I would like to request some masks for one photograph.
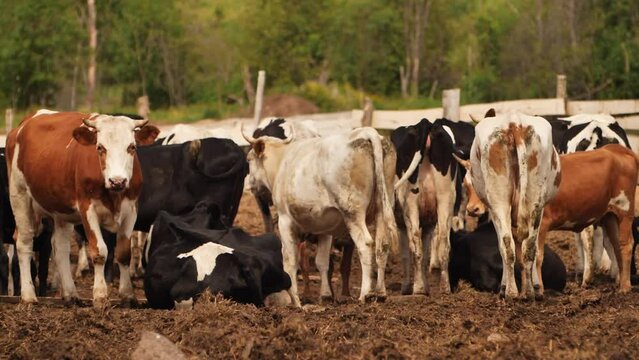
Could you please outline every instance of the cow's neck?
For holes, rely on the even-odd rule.
[[[285,150],[287,146],[284,144],[274,144],[269,147],[269,151],[265,156],[263,162],[264,169],[266,173],[269,191],[273,192],[273,186],[283,158]]]

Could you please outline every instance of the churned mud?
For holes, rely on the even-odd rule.
[[[190,358],[317,358],[495,358],[636,358],[639,353],[639,294],[636,288],[628,295],[616,294],[614,285],[602,275],[589,290],[578,287],[572,277],[574,266],[573,241],[570,233],[553,233],[547,243],[564,259],[571,277],[564,294],[548,295],[543,302],[508,302],[500,300],[497,295],[476,292],[465,284],[456,294],[444,296],[437,293],[437,281],[431,279],[431,295],[427,297],[391,298],[385,303],[361,304],[346,298],[335,304],[318,304],[313,293],[305,297],[308,303],[303,310],[288,308],[259,308],[237,304],[208,295],[198,303],[193,311],[180,312],[143,309],[109,308],[103,311],[77,306],[0,304],[0,358],[39,358],[102,359],[129,358],[145,329],[166,335]],[[262,231],[261,218],[252,197],[244,196],[236,224],[255,234]],[[387,282],[390,295],[398,295],[401,279],[401,267],[395,259],[390,262]],[[90,297],[91,274],[76,282],[82,297]],[[356,295],[360,281],[358,266],[354,266],[351,282],[351,292]],[[136,280],[136,294],[142,299],[141,280]],[[118,281],[111,289],[115,302]],[[339,288],[339,279],[336,274],[334,288]],[[315,280],[311,287],[316,290],[319,285]]]

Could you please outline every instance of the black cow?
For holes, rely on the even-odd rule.
[[[451,260],[449,264],[450,280],[451,289],[456,289],[460,280],[467,280],[475,290],[497,293],[500,287],[502,276],[502,263],[497,236],[493,223],[488,220],[479,225],[475,231],[471,232],[460,231],[451,233]],[[545,254],[542,265],[542,276],[545,288],[561,292],[566,284],[566,268],[560,257],[545,245]],[[516,280],[520,281],[520,267],[515,263]]]
[[[432,239],[433,243],[430,264],[431,269],[441,269],[441,282],[443,292],[450,292],[448,285],[449,227],[450,222],[456,228],[463,227],[463,206],[464,192],[460,190],[465,169],[457,164],[453,156],[456,152],[469,153],[474,137],[474,127],[468,123],[451,121],[447,119],[438,119],[431,124],[426,118],[415,125],[397,128],[391,135],[391,140],[395,146],[397,153],[396,174],[399,179],[408,176],[408,181],[399,180],[396,189],[396,199],[402,211],[402,219],[398,219],[398,225],[405,225],[407,237],[402,236],[401,246],[404,260],[404,281],[402,287],[402,294],[427,292],[425,276],[422,269],[424,250]],[[415,277],[412,289],[410,287],[410,258],[408,254],[409,246],[412,251],[412,261],[415,273]],[[438,218],[438,211],[445,215]],[[435,228],[441,229],[435,235]],[[442,223],[435,226],[440,219]],[[453,199],[452,204],[447,199]]]
[[[8,181],[8,177],[5,154],[5,148],[0,148],[0,295],[7,295],[9,286],[10,278],[13,283],[14,295],[20,295],[20,280],[18,260],[13,237],[16,227],[15,221],[9,198]],[[48,264],[51,252],[51,240],[53,229],[53,223],[49,220],[43,220],[40,233],[34,239],[34,245],[33,250],[38,253],[38,265],[36,270],[35,258],[31,262],[32,270],[31,272],[34,282],[37,274],[38,283],[37,296],[46,296],[47,288],[48,268]],[[5,251],[4,244],[8,244],[12,246],[11,258]]]
[[[165,309],[191,307],[194,301],[207,289],[214,294],[221,294],[225,297],[238,302],[263,306],[265,297],[270,294],[290,288],[291,280],[283,269],[280,240],[273,234],[251,236],[238,228],[220,229],[211,229],[207,227],[223,225],[215,219],[219,216],[207,205],[199,205],[191,212],[183,216],[174,216],[164,211],[160,212],[154,223],[144,251],[145,276],[144,281],[144,289],[150,307]]]
[[[244,180],[248,172],[248,163],[245,155],[241,148],[230,139],[207,138],[174,145],[152,145],[139,147],[137,153],[141,166],[144,180],[141,194],[138,200],[138,215],[134,230],[148,232],[151,225],[161,210],[174,214],[188,213],[200,200],[218,206],[220,210],[220,220],[228,226],[232,225],[236,216],[243,190]],[[113,251],[110,250],[105,269],[108,280],[112,279]],[[102,230],[106,245],[111,249],[115,243],[115,235]],[[85,239],[82,227],[76,227],[76,231]]]

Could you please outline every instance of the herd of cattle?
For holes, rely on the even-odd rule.
[[[356,248],[361,268],[360,302],[386,298],[385,270],[389,254],[400,252],[404,275],[402,294],[428,294],[427,270],[439,272],[441,292],[450,293],[463,278],[480,291],[498,292],[505,297],[543,298],[545,288],[562,291],[566,283],[566,269],[561,259],[544,244],[548,230],[574,230],[578,259],[576,270],[584,286],[591,283],[595,270],[604,269],[618,282],[620,292],[629,292],[633,262],[634,206],[639,160],[630,148],[625,132],[612,116],[600,114],[542,118],[514,112],[496,114],[492,109],[476,125],[439,119],[396,129],[386,138],[370,127],[324,134],[311,122],[288,122],[280,118],[264,122],[251,134],[241,133],[250,145],[248,154],[226,135],[181,125],[159,140],[159,130],[140,117],[41,110],[23,120],[6,138],[6,167],[0,165],[0,295],[19,295],[24,303],[36,302],[38,297],[48,292],[49,258],[53,255],[53,277],[64,300],[73,301],[78,297],[70,266],[70,242],[75,238],[80,248],[77,275],[87,266],[87,252],[94,268],[93,305],[105,306],[115,261],[119,272],[119,296],[125,301],[135,301],[131,275],[143,268],[145,297],[152,308],[189,308],[205,289],[240,302],[263,305],[269,296],[287,292],[292,305],[301,306],[296,278],[300,267],[308,290],[307,241],[317,242],[315,263],[320,275],[320,300],[332,300],[330,252],[333,246],[342,246],[342,295],[348,295],[351,257]],[[246,182],[262,211],[266,234],[253,237],[233,225]],[[474,231],[466,231],[466,214],[480,218]],[[132,249],[142,252],[140,264],[131,258]],[[132,232],[149,233],[144,245]],[[269,210],[276,209],[275,223]],[[276,223],[279,237],[272,232]]]

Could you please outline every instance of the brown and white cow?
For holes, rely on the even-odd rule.
[[[71,300],[78,297],[71,273],[69,258],[70,242],[73,231],[73,224],[82,223],[89,238],[89,252],[95,267],[93,298],[95,307],[107,304],[108,291],[104,277],[104,264],[108,251],[100,230],[102,227],[117,234],[116,258],[120,268],[119,295],[128,300],[134,299],[129,270],[130,246],[129,240],[137,215],[137,200],[142,184],[142,175],[136,152],[136,145],[152,143],[160,130],[152,126],[145,126],[148,120],[133,120],[127,117],[71,112],[61,112],[41,111],[30,117],[25,118],[20,125],[9,134],[7,140],[7,158],[10,198],[18,230],[17,249],[19,260],[23,302],[37,302],[30,272],[30,259],[32,255],[33,237],[36,232],[36,216],[42,215],[53,218],[54,224],[53,244],[55,252],[55,261],[61,277],[61,291],[64,299]]]
[[[470,163],[465,164],[470,168],[470,178],[478,196],[489,207],[498,236],[503,265],[503,271],[500,294],[509,298],[517,297],[517,288],[514,272],[514,262],[517,257],[522,269],[522,288],[520,293],[524,298],[534,294],[536,298],[543,296],[543,289],[537,271],[533,272],[533,263],[535,262],[537,237],[544,207],[547,202],[556,195],[561,179],[561,172],[557,153],[552,142],[551,126],[545,119],[517,113],[508,113],[503,115],[487,117],[478,124],[475,129],[476,133],[470,155]]]
[[[609,238],[619,265],[619,279],[620,292],[628,292],[630,288],[630,265],[633,241],[632,234],[636,185],[638,173],[638,160],[633,151],[619,144],[611,144],[595,150],[564,155],[560,157],[561,181],[557,195],[545,206],[539,232],[538,248],[543,249],[547,231],[558,230],[580,231],[595,223],[603,226]],[[485,210],[481,201],[473,191],[473,187],[466,183],[469,194],[468,212],[477,216],[481,215]],[[586,267],[584,271],[584,284],[588,284],[593,276],[592,268]],[[538,253],[537,266],[539,271],[539,265],[543,259],[543,250]],[[592,257],[592,250],[586,255]],[[585,263],[593,263],[591,259]],[[543,283],[541,289],[543,293]]]

